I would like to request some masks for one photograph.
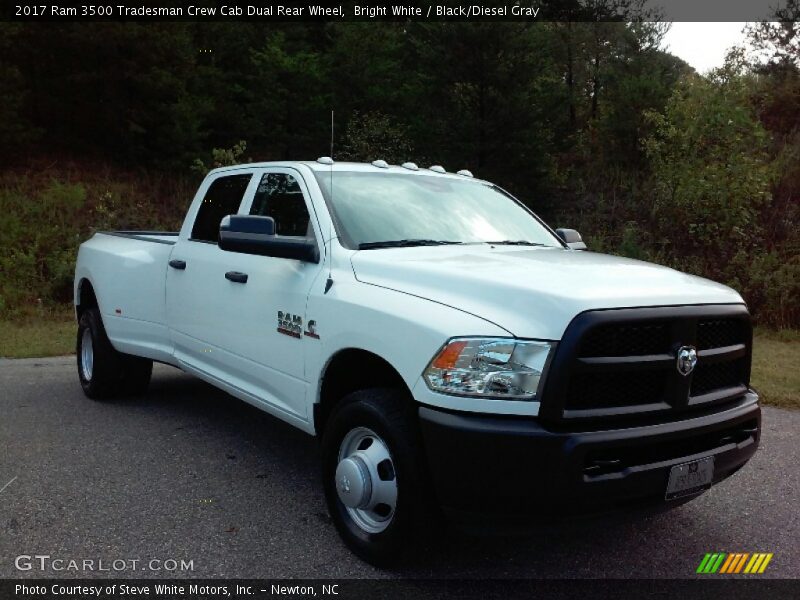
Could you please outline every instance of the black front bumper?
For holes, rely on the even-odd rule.
[[[541,520],[549,515],[596,514],[635,507],[664,504],[669,473],[672,466],[707,456],[714,456],[714,484],[728,477],[745,464],[755,452],[760,438],[761,413],[756,393],[748,392],[737,401],[716,412],[658,424],[578,432],[549,429],[535,418],[494,416],[447,412],[421,406],[419,414],[432,482],[440,505],[451,521],[474,528]]]

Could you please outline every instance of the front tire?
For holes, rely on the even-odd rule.
[[[153,361],[119,352],[113,348],[105,331],[99,311],[95,307],[84,311],[79,320],[76,344],[77,367],[81,385],[86,396],[93,399],[105,399],[120,395],[139,394],[145,391],[150,381]]]
[[[331,416],[322,439],[322,476],[327,505],[335,526],[346,545],[358,556],[372,564],[385,565],[397,561],[418,536],[427,513],[422,495],[423,467],[415,424],[407,399],[399,391],[387,389],[371,389],[353,393],[344,398]]]

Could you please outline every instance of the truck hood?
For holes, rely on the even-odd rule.
[[[592,309],[698,304],[744,303],[741,296],[727,286],[661,266],[636,260],[589,252],[564,250],[559,248],[475,245],[445,246],[367,250],[355,252],[351,259],[357,280],[417,296],[471,313],[496,324],[516,337],[560,340],[570,321],[579,313]]]

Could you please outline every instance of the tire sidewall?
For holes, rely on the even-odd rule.
[[[377,391],[371,392],[358,392],[348,397],[343,404],[331,417],[323,437],[322,460],[323,485],[329,510],[337,529],[347,545],[360,557],[374,564],[385,564],[397,558],[409,540],[415,527],[418,510],[419,478],[417,462],[413,450],[413,440],[409,439],[408,432],[385,414],[373,400],[379,395],[384,398],[389,394]],[[339,499],[335,484],[335,475],[341,443],[347,433],[357,427],[367,427],[376,433],[388,447],[395,469],[398,491],[396,508],[392,521],[386,529],[379,533],[369,533],[360,528],[350,516],[345,506]]]
[[[81,315],[78,328],[76,346],[77,363],[79,379],[85,394],[89,397],[95,399],[111,395],[113,369],[117,363],[115,352],[107,337],[98,312],[94,309],[89,309]],[[92,340],[93,358],[92,378],[88,381],[84,376],[82,365],[82,348],[83,334],[88,329]]]
[[[88,330],[92,339],[93,355],[96,354],[96,335],[92,329],[91,322],[90,312],[88,311],[82,314],[79,321],[76,343],[76,349],[77,365],[80,383],[86,393],[90,394],[93,382],[96,374],[93,368],[92,379],[88,380],[84,377],[83,361],[83,340],[84,332]]]

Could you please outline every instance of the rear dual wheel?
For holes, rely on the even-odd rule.
[[[99,311],[95,307],[84,311],[80,317],[76,343],[76,351],[77,365],[80,382],[86,396],[93,399],[104,399],[116,396],[141,394],[147,389],[151,376],[153,364],[151,360],[133,356],[115,350],[108,339]]]

